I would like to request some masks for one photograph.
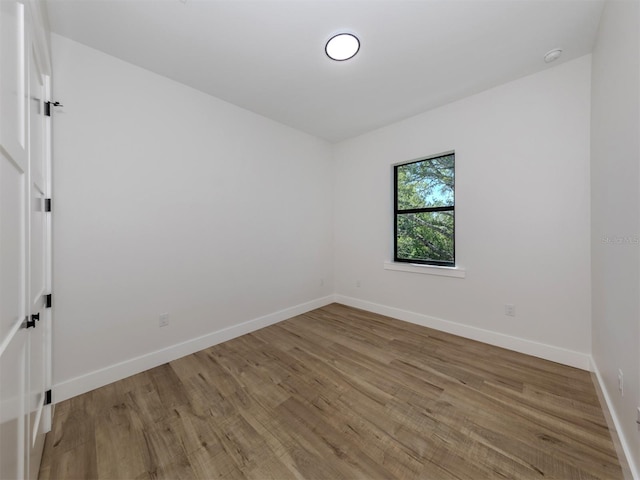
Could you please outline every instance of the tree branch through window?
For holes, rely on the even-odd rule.
[[[441,156],[394,166],[395,188],[395,236],[394,261],[449,266],[455,266],[455,154],[449,154]]]

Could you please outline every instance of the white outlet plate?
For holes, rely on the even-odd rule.
[[[506,316],[516,317],[515,305],[511,304],[505,304],[504,311]]]
[[[159,327],[164,327],[169,325],[169,315],[168,313],[164,313],[159,316]]]

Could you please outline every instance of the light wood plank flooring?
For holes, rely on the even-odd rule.
[[[622,479],[622,473],[589,373],[575,369],[341,305],[334,304],[210,348],[58,404],[52,432],[48,433],[40,479],[190,479],[444,479]]]

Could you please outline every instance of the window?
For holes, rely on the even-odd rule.
[[[455,266],[455,238],[454,234],[455,218],[455,195],[454,188],[455,168],[455,153],[448,154],[394,166],[395,225],[394,258],[395,262],[404,262],[444,266]]]

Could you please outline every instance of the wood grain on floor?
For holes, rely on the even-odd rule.
[[[199,352],[60,403],[56,407],[52,431],[48,434],[39,479],[237,479],[583,479],[622,479],[622,473],[591,378],[587,372],[345,306],[333,304]]]

